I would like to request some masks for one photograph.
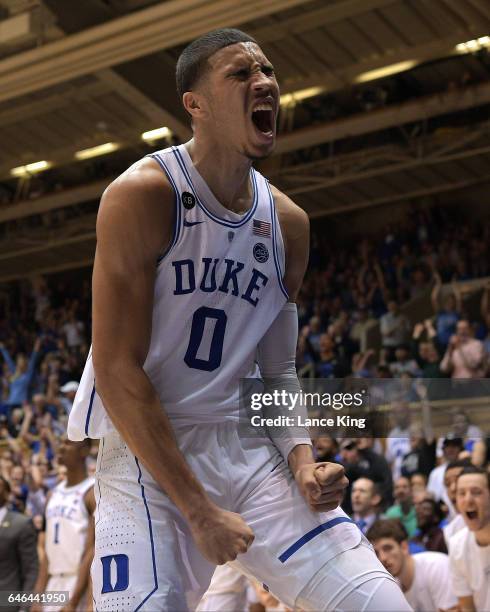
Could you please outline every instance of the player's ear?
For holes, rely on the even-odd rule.
[[[182,102],[186,111],[190,114],[193,119],[202,118],[206,113],[206,106],[204,96],[195,91],[188,91],[183,94]]]

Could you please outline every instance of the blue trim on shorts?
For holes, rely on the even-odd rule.
[[[254,194],[252,206],[242,219],[238,221],[230,221],[222,218],[216,215],[206,208],[202,201],[199,198],[191,177],[184,160],[178,148],[173,146],[172,151],[176,160],[180,167],[184,176],[189,184],[191,190],[196,199],[198,205],[209,218],[219,224],[227,227],[236,228],[241,227],[249,221],[255,213],[258,205],[258,187],[255,174],[255,170],[252,167],[250,172]]]
[[[101,504],[101,497],[102,499],[100,484],[100,478],[97,477],[96,480],[98,488],[99,494],[99,502],[97,505],[97,509],[99,516],[99,520],[95,523],[94,527],[96,527],[98,523],[99,521],[100,523],[100,516],[99,507]],[[104,440],[106,440],[102,437],[101,439],[102,445],[100,452],[101,452],[100,462],[100,466],[102,466],[103,457],[104,445]]]
[[[334,527],[339,524],[348,522],[349,523],[356,524],[349,517],[337,517],[318,526],[308,532],[299,539],[284,552],[279,556],[279,560],[284,563],[295,553],[302,547],[318,535],[323,532]]]
[[[89,436],[88,432],[89,428],[89,424],[91,416],[96,389],[95,388],[95,378],[94,380],[93,388],[92,390],[88,409],[86,418],[85,429],[85,434],[88,438]]]
[[[138,484],[140,484],[142,496],[146,510],[147,514],[150,536],[151,550],[152,554],[153,570],[155,585],[154,589],[150,592],[134,611],[137,612],[150,597],[157,591],[158,587],[158,580],[156,567],[155,552],[151,518],[145,494],[144,487],[141,481],[142,476],[142,472],[137,457],[135,457],[135,461],[139,472],[138,480]]]

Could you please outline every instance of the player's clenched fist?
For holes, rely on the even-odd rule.
[[[328,511],[337,508],[342,501],[345,489],[350,484],[344,473],[344,469],[340,464],[325,462],[320,463],[313,463],[304,465],[297,470],[295,474],[295,479],[303,496],[312,510],[318,512]]]
[[[247,552],[255,537],[252,530],[239,514],[233,513],[214,506],[210,511],[202,514],[189,525],[196,544],[203,556],[213,563],[219,565],[235,559],[238,554]]]

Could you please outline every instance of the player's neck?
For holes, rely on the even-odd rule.
[[[415,575],[415,563],[412,557],[408,556],[406,559],[401,572],[398,577],[403,591],[404,592],[408,591],[411,587],[413,583]]]
[[[185,145],[195,167],[219,202],[228,209],[239,214],[243,214],[251,207],[253,190],[250,181],[250,169],[252,165],[251,160],[227,148],[217,142],[213,142],[209,139],[203,140],[192,139]]]
[[[74,469],[72,470],[67,470],[66,477],[66,487],[72,487],[77,485],[84,481],[88,477],[86,469]]]

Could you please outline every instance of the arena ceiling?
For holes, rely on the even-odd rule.
[[[0,282],[34,273],[72,268],[92,262],[95,241],[94,224],[98,198],[113,176],[139,156],[190,137],[188,122],[174,89],[174,68],[179,52],[188,41],[213,28],[235,25],[254,35],[275,66],[283,95],[277,153],[260,168],[314,217],[472,188],[490,180],[489,112],[490,104],[490,3],[486,0],[117,0],[0,0]],[[85,160],[76,159],[80,151],[112,142],[115,152]],[[142,141],[142,133],[161,127],[169,128],[167,137],[151,141]],[[52,168],[37,174],[26,165],[43,161]]]

